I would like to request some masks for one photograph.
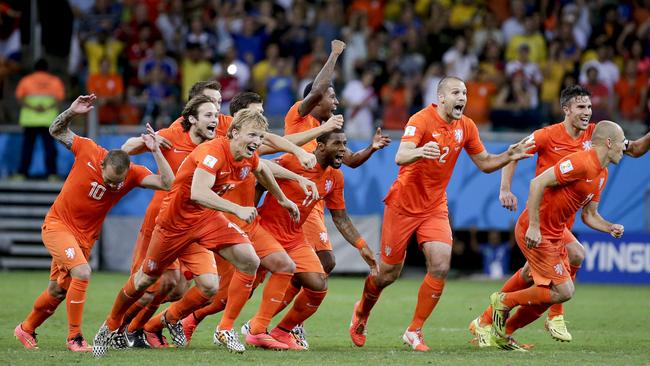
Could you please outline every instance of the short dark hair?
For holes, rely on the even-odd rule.
[[[130,159],[128,153],[120,149],[114,149],[110,150],[102,162],[102,167],[109,165],[113,168],[116,174],[120,175],[124,174],[125,171],[129,169],[130,165]]]
[[[203,94],[199,94],[188,101],[185,106],[182,112],[182,118],[181,124],[184,130],[185,131],[189,131],[191,127],[191,124],[189,120],[189,116],[193,116],[198,119],[198,110],[200,106],[206,103],[214,103],[214,101],[209,97]]]
[[[49,65],[47,61],[43,58],[41,58],[37,60],[34,65],[34,71],[48,71],[49,67]]]
[[[222,90],[221,89],[221,85],[218,81],[214,80],[210,80],[206,81],[200,81],[195,83],[190,89],[188,99],[191,99],[198,95],[202,94],[205,89],[210,89],[218,91]]]
[[[241,92],[233,97],[230,104],[230,113],[233,117],[238,111],[249,107],[250,104],[258,103],[262,103],[263,101],[262,97],[258,94],[253,92]]]
[[[311,91],[313,87],[313,81],[310,81],[305,87],[303,93],[303,99],[307,97]],[[331,82],[328,86],[328,88],[330,87],[334,88],[334,86]]]
[[[327,142],[333,134],[345,133],[343,129],[335,129],[335,130],[325,133],[317,137],[316,141],[319,143],[321,143],[326,144]]]
[[[568,106],[571,101],[574,97],[583,96],[591,97],[591,94],[589,90],[580,85],[573,85],[566,88],[561,91],[560,99],[560,103],[561,107]]]

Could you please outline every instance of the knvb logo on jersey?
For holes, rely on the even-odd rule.
[[[563,265],[559,263],[554,266],[554,270],[558,275],[562,275],[564,271],[563,266]]]
[[[326,193],[329,193],[331,190],[333,185],[333,181],[329,179],[328,178],[325,182],[325,189]]]
[[[250,166],[246,166],[242,168],[239,175],[240,179],[243,180],[247,177],[250,172],[251,168]]]
[[[147,267],[149,270],[150,271],[154,271],[156,269],[157,265],[155,261],[150,259],[147,262]]]
[[[74,248],[70,247],[65,249],[65,254],[68,259],[73,259],[75,256],[75,252]]]
[[[592,142],[591,140],[587,140],[587,141],[582,142],[582,146],[583,150],[587,151],[591,149],[592,147]]]
[[[454,132],[454,136],[457,143],[461,143],[463,139],[463,130],[461,129],[455,129]]]
[[[326,232],[321,232],[320,231],[319,236],[320,241],[324,243],[328,241],[328,233]]]

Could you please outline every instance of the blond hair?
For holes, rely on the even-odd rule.
[[[232,131],[234,130],[241,131],[245,126],[249,126],[263,130],[268,132],[268,122],[266,118],[263,114],[256,110],[249,108],[245,108],[238,111],[231,124],[228,130],[227,136],[232,139]]]

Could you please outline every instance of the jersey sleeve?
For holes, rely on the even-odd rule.
[[[604,168],[604,172],[601,177],[599,177],[600,182],[599,183],[599,188],[598,190],[592,199],[592,202],[600,202],[601,196],[601,194],[604,190],[608,179],[608,170]]]
[[[156,134],[157,134],[174,144],[174,139],[175,135],[174,131],[171,126],[170,127],[164,128],[157,131]]]
[[[140,186],[142,185],[142,182],[144,178],[154,174],[146,167],[138,164],[134,164],[132,162],[130,168],[132,175],[133,173],[133,178],[135,182],[135,185]]]
[[[475,124],[470,118],[466,120],[468,135],[463,147],[469,155],[476,155],[486,150],[480,138],[478,129]]]
[[[548,139],[548,135],[546,130],[544,129],[539,129],[535,131],[528,137],[534,142],[535,146],[535,147],[529,150],[527,151],[532,154],[536,153],[540,153],[545,147],[547,145]]]
[[[299,113],[299,109],[301,102],[296,102],[288,111],[285,117],[285,130],[284,135],[292,134],[302,132],[301,128],[303,117]]]
[[[553,168],[557,180],[560,185],[564,185],[577,180],[586,178],[587,171],[582,154],[572,154],[557,162]]]
[[[340,210],[345,209],[344,188],[344,179],[343,175],[340,171],[336,170],[334,175],[334,179],[333,186],[330,192],[324,197],[326,207],[331,210]]]
[[[218,171],[222,169],[225,163],[225,158],[223,153],[216,149],[210,149],[208,145],[207,147],[197,150],[196,149],[196,154],[194,157],[197,169],[200,168],[216,176]]]
[[[411,116],[406,125],[404,131],[401,141],[404,142],[414,142],[417,147],[420,143],[426,131],[426,121],[420,116],[416,114],[416,115]]]
[[[99,146],[92,140],[88,138],[82,137],[75,135],[72,143],[71,150],[76,157],[82,154],[87,154],[92,152],[103,148]]]

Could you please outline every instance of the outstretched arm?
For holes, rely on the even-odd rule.
[[[329,210],[333,221],[338,230],[347,241],[356,248],[358,249],[362,258],[368,265],[372,274],[376,274],[378,269],[374,254],[356,228],[353,224],[345,209],[339,210]]]
[[[296,222],[300,222],[300,212],[296,204],[287,198],[283,191],[281,190],[270,169],[264,162],[260,161],[260,163],[255,171],[253,172],[259,183],[267,189],[269,193],[273,195],[281,206],[288,210],[293,220]]]
[[[594,202],[592,201],[582,208],[582,219],[585,224],[595,230],[611,234],[614,238],[619,238],[623,235],[624,229],[623,225],[610,223],[601,216],[598,211],[598,202]]]
[[[49,128],[49,132],[52,137],[63,144],[67,149],[71,149],[75,135],[76,134],[69,129],[69,125],[73,118],[78,115],[87,113],[94,108],[92,105],[97,97],[93,94],[90,95],[80,95],[65,111],[58,115]]]
[[[328,132],[343,128],[343,115],[334,115],[327,121],[321,125],[317,127],[301,132],[284,136],[284,138],[288,140],[294,144],[298,146],[302,146],[311,141]]]
[[[260,164],[265,164],[270,170],[272,175],[277,179],[284,179],[293,180],[297,182],[301,187],[305,193],[306,197],[305,201],[302,204],[306,206],[310,204],[312,200],[319,200],[319,195],[318,188],[312,181],[285,168],[271,160],[260,160]]]
[[[257,211],[255,207],[246,207],[238,205],[221,197],[211,189],[214,184],[216,179],[214,175],[207,171],[201,168],[197,168],[194,173],[191,186],[190,199],[200,205],[213,210],[231,213],[243,220],[249,223],[253,221],[257,215]]]
[[[625,151],[625,154],[636,158],[641,156],[645,154],[650,148],[650,132],[638,139],[630,142]]]
[[[339,40],[333,40],[331,43],[332,49],[328,58],[324,66],[316,76],[314,80],[312,88],[309,94],[305,97],[298,110],[301,117],[307,116],[320,101],[331,83],[336,61],[345,48],[345,43]]]
[[[146,176],[141,183],[144,187],[153,189],[166,190],[170,190],[174,179],[174,172],[162,153],[160,149],[160,141],[155,138],[155,133],[152,127],[147,123],[147,134],[140,135],[147,149],[151,151],[153,155],[159,170],[159,174]]]
[[[267,133],[265,139],[265,145],[260,147],[258,153],[262,155],[273,153],[280,151],[290,153],[296,156],[301,164],[306,169],[312,169],[316,163],[316,159],[314,155],[307,152],[297,145],[291,142],[287,139],[281,136],[271,133]]]
[[[346,153],[343,158],[343,163],[351,168],[355,168],[361,165],[370,158],[371,155],[376,151],[382,149],[390,144],[391,140],[389,136],[385,135],[382,135],[381,128],[377,128],[376,132],[370,145],[364,149],[357,152],[352,152],[351,150],[347,149]]]
[[[491,154],[486,151],[485,150],[478,154],[470,155],[470,157],[476,166],[483,172],[490,173],[505,166],[507,164],[511,162],[516,161],[533,156],[533,154],[526,153],[536,145],[530,138],[526,137],[517,143],[509,146],[509,148],[504,152],[498,155]]]

